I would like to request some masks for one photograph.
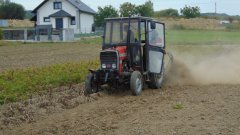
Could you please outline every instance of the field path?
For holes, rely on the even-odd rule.
[[[170,135],[175,134],[214,134],[235,135],[240,134],[240,85],[209,85],[205,86],[183,86],[165,87],[161,90],[145,90],[140,97],[131,96],[128,91],[116,93],[111,95],[104,93],[95,94],[91,96],[92,100],[91,101],[80,105],[72,109],[65,110],[61,112],[51,114],[43,118],[32,123],[24,123],[2,131],[3,134],[67,134],[114,134],[125,135],[129,134],[133,135],[156,134]]]

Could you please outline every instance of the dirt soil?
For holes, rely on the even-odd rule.
[[[5,105],[1,107],[0,124],[0,134],[45,134],[107,134],[144,134],[161,134],[165,135],[169,134],[212,134],[235,135],[240,134],[240,85],[224,85],[188,86],[165,86],[160,90],[153,90],[149,89],[144,91],[140,97],[131,96],[129,91],[114,92],[113,94],[102,92],[85,97],[82,92],[82,85],[75,85],[70,88],[66,87],[59,88],[57,92],[44,94],[43,95],[24,102]]]
[[[99,134],[128,135],[146,135],[144,134],[162,135],[240,135],[240,81],[239,77],[240,67],[239,61],[240,53],[240,47],[235,46],[229,47],[216,47],[212,50],[206,46],[202,46],[198,48],[190,46],[186,46],[181,50],[182,46],[176,46],[171,48],[174,55],[177,56],[174,63],[166,72],[166,76],[164,86],[158,90],[147,89],[138,97],[132,96],[130,91],[123,89],[112,92],[104,91],[88,96],[83,96],[84,84],[80,84],[56,88],[50,91],[34,96],[30,99],[25,101],[4,105],[0,107],[0,134],[17,134],[41,134],[45,135],[58,134],[79,134],[94,135]]]
[[[99,52],[101,48],[101,45],[97,44],[90,44],[86,45],[79,42],[67,43],[36,43],[30,44],[32,43],[25,44],[18,42],[20,43],[13,44],[15,43],[9,43],[9,45],[2,45],[2,47],[0,43],[0,71],[2,71],[8,69],[20,69],[28,67],[38,67],[47,66],[55,64],[59,64],[69,62],[78,62],[84,60],[90,60],[95,59],[100,55],[96,52]]]
[[[26,101],[10,104],[3,105],[0,109],[0,133],[5,134],[93,134],[91,135],[100,134],[132,134],[141,135],[150,134],[176,135],[183,134],[211,134],[236,135],[240,134],[240,84],[205,84],[199,83],[200,79],[193,76],[193,70],[189,70],[187,66],[180,61],[175,60],[172,67],[167,71],[164,86],[158,90],[146,89],[139,97],[132,96],[130,90],[123,88],[118,91],[104,91],[88,96],[84,96],[84,84],[80,84],[66,87],[57,88],[34,97]]]

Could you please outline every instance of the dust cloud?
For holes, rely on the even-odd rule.
[[[166,74],[166,85],[199,85],[222,84],[240,84],[240,49],[238,48],[233,48],[235,47],[229,48],[225,47],[219,51],[214,51],[210,53],[201,55],[196,55],[193,53],[189,53],[186,55],[181,55],[181,52],[177,53],[179,54],[174,55],[175,59],[173,63],[168,70]]]

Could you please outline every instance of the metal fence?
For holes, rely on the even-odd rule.
[[[85,33],[75,34],[75,38],[89,37],[98,36],[102,36],[104,32],[104,28],[102,27],[96,27],[94,32],[90,33]]]
[[[7,28],[3,29],[3,39],[6,40],[21,40],[25,41],[29,40],[34,41],[73,41],[75,37],[76,38],[89,37],[98,36],[102,36],[104,31],[103,27],[99,27],[95,28],[95,31],[90,33],[86,33],[74,34],[74,29],[53,29],[51,25],[49,27],[45,26],[39,26],[35,28],[17,28],[13,29]]]
[[[3,39],[6,40],[35,40],[35,29],[4,29],[3,32]]]
[[[3,39],[6,40],[17,40],[28,41],[26,40],[35,41],[73,41],[74,39],[74,30],[72,29],[61,29],[43,28],[21,28],[19,29],[4,29],[3,32]]]

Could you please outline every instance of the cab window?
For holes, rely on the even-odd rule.
[[[149,44],[153,46],[164,47],[164,25],[162,24],[156,23],[156,29],[151,29],[150,22],[149,25],[149,31],[150,29],[149,34]]]

